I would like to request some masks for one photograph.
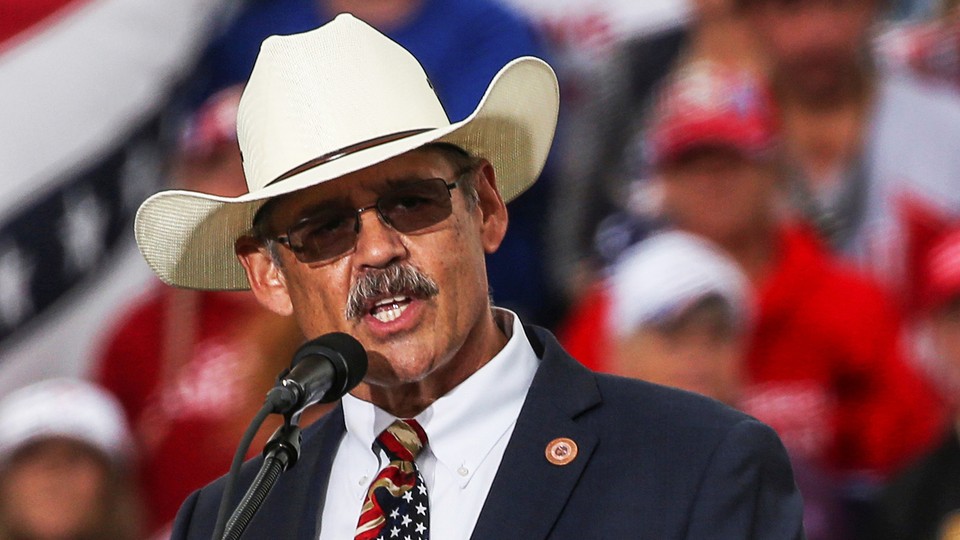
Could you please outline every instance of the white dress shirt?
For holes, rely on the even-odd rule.
[[[431,538],[447,540],[466,539],[471,535],[500,463],[539,363],[517,316],[510,311],[494,308],[497,321],[509,340],[500,352],[478,371],[415,417],[427,434],[428,444],[415,461],[428,488]],[[385,455],[373,446],[377,435],[394,421],[395,417],[372,404],[348,395],[343,398],[346,433],[340,444],[332,466],[322,517],[320,540],[338,540],[353,539],[361,508],[371,482],[387,462]],[[409,532],[416,539],[415,531],[404,531],[399,539]]]

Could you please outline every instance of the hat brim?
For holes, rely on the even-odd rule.
[[[552,143],[559,107],[559,92],[556,76],[548,64],[534,57],[523,57],[510,62],[497,73],[474,112],[460,122],[361,150],[309,169],[257,191],[233,198],[180,190],[163,191],[147,199],[138,210],[135,222],[136,241],[149,266],[165,283],[179,287],[208,290],[242,290],[250,288],[245,273],[234,252],[234,244],[239,237],[249,232],[255,212],[269,199],[337,179],[433,142],[448,142],[490,160],[494,167],[501,196],[508,202],[530,187],[541,173]]]

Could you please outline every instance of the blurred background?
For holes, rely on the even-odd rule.
[[[699,392],[744,410],[774,427],[788,447],[805,501],[808,538],[954,538],[960,535],[960,79],[960,10],[955,0],[115,0],[0,0],[0,538],[162,538],[186,494],[227,471],[236,442],[265,393],[302,339],[292,322],[263,311],[247,293],[175,290],[158,283],[138,253],[132,233],[138,204],[161,188],[189,189],[232,196],[245,192],[235,130],[238,98],[265,36],[309,31],[341,12],[354,12],[409,49],[424,63],[452,122],[471,113],[493,75],[510,59],[529,53],[549,60],[561,80],[562,111],[554,149],[540,182],[510,205],[512,227],[502,248],[487,260],[494,302],[555,331],[572,354],[591,368]]]

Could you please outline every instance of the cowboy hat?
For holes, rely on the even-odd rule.
[[[497,172],[497,185],[505,202],[513,199],[533,184],[543,168],[555,130],[559,104],[557,77],[544,61],[528,56],[511,61],[496,74],[474,113],[451,125],[421,65],[408,51],[362,21],[344,13],[319,29],[288,36],[271,36],[264,41],[239,105],[237,129],[248,193],[234,198],[180,190],[163,191],[150,197],[139,208],[135,223],[136,240],[144,258],[161,280],[174,286],[213,290],[237,290],[250,288],[234,252],[235,240],[250,231],[255,212],[271,198],[336,179],[433,142],[450,143],[490,160]]]

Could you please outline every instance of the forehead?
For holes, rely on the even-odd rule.
[[[386,190],[400,183],[431,178],[440,178],[450,181],[455,173],[453,165],[443,152],[435,149],[425,148],[411,151],[353,173],[301,190],[272,199],[268,204],[267,217],[274,228],[289,225],[310,209],[329,203],[346,204],[356,207],[370,204]]]
[[[724,144],[704,144],[689,148],[681,152],[669,162],[664,164],[662,168],[667,172],[674,171],[683,171],[702,168],[714,169],[720,165],[746,165],[755,164],[759,165],[759,161],[751,160],[744,152]]]

